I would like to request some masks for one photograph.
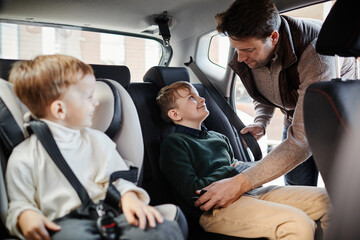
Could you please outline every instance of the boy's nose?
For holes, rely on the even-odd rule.
[[[199,97],[199,101],[200,103],[204,103],[205,102],[205,98],[201,97]]]

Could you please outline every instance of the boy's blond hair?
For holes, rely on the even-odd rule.
[[[163,87],[159,92],[157,97],[156,100],[160,108],[161,114],[162,119],[166,122],[168,123],[172,123],[173,122],[171,118],[168,115],[169,110],[176,108],[176,101],[180,96],[178,92],[179,90],[183,89],[187,89],[191,92],[194,88],[192,84],[188,82],[184,81],[179,81],[177,82],[171,84],[171,85]]]
[[[57,54],[55,55],[45,55],[39,56],[32,60],[22,61],[15,63],[9,75],[9,81],[14,84],[14,90],[16,94],[35,116],[39,118],[44,117],[45,113],[45,110],[50,104],[61,96],[71,84],[75,84],[87,74],[94,74],[91,65],[86,64],[74,57]]]

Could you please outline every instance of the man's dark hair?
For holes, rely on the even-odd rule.
[[[217,31],[226,35],[230,37],[235,40],[238,40],[250,37],[254,37],[260,39],[264,39],[267,37],[269,37],[273,30],[279,30],[280,26],[280,18],[279,13],[274,3],[269,0],[236,0],[230,7],[227,11],[217,14],[215,17],[217,21]]]

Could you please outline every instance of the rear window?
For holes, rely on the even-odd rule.
[[[83,61],[90,64],[125,65],[129,67],[131,74],[131,81],[141,81],[144,74],[150,67],[158,65],[162,56],[163,49],[161,44],[157,40],[107,33],[103,33],[88,31],[84,31],[80,29],[68,29],[57,27],[34,26],[30,25],[7,23],[0,23],[0,58],[7,59],[21,59],[26,60],[42,54],[53,54],[57,53],[71,55],[78,58]]]

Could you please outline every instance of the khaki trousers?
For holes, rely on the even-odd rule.
[[[329,222],[329,212],[330,204],[328,196],[324,188],[297,186],[271,186],[258,189],[257,193],[254,195],[245,194],[226,208],[215,209],[204,213],[201,217],[199,222],[205,231],[218,233],[235,236],[250,238],[257,238],[264,237],[270,239],[285,239],[308,240],[314,239],[314,235],[316,227],[315,221],[320,221],[323,232],[327,229]]]

